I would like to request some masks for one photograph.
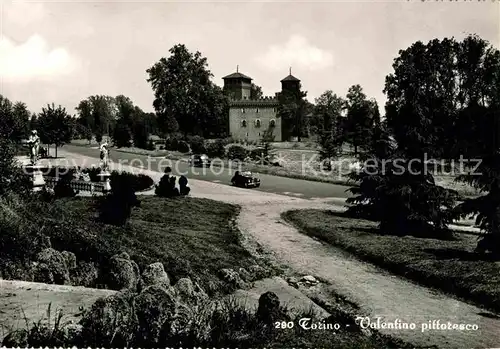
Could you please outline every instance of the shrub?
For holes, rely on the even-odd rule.
[[[218,139],[213,142],[209,143],[206,150],[208,156],[214,158],[219,157],[217,158],[221,158],[224,157],[225,153],[225,141],[222,139]]]
[[[178,151],[182,153],[188,153],[190,150],[189,144],[185,141],[182,140],[178,142],[177,151]]]
[[[111,182],[111,194],[104,197],[99,206],[99,219],[102,223],[119,226],[123,226],[130,217],[133,206],[134,207],[140,206],[140,202],[137,198],[131,181],[127,176],[116,176]]]
[[[239,160],[243,161],[246,157],[247,156],[247,152],[245,148],[241,146],[235,145],[231,146],[230,146],[228,150],[228,158],[232,160]]]
[[[198,136],[195,136],[190,139],[190,145],[189,143],[192,152],[196,154],[203,154],[207,152],[206,146],[205,145],[205,141],[202,137]]]
[[[172,136],[172,137],[167,138],[165,142],[165,149],[168,150],[173,151],[177,151],[178,149],[178,144],[179,140],[175,137]]]
[[[154,180],[150,177],[144,174],[136,174],[128,172],[122,171],[124,172],[112,171],[110,179],[112,187],[114,181],[125,181],[131,187],[134,192],[141,191],[151,188],[154,184]]]

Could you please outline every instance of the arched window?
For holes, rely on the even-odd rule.
[[[259,128],[260,126],[261,128],[261,120],[260,119],[256,119],[255,122],[255,127]]]
[[[243,112],[241,113],[245,113],[245,109],[243,107],[241,111]]]
[[[247,125],[247,124],[246,120],[242,120],[241,123],[241,127],[246,127]]]
[[[259,108],[256,108],[256,113],[259,113]]]
[[[271,118],[269,126],[271,127],[275,127],[276,126],[276,122],[273,118],[272,120]]]

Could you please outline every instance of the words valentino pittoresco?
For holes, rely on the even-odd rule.
[[[404,322],[400,319],[396,319],[393,321],[385,321],[380,317],[373,318],[362,316],[356,316],[355,321],[356,325],[363,329],[367,329],[382,330],[386,329],[393,330],[418,330],[422,332],[431,331],[443,331],[447,330],[452,331],[476,331],[480,328],[477,324],[461,323],[454,323],[449,321],[443,322],[440,320],[430,320],[418,323],[410,322]],[[324,321],[317,322],[313,322],[311,318],[302,318],[295,323],[294,321],[279,321],[274,323],[275,328],[280,329],[289,329],[295,327],[297,325],[305,330],[333,330],[333,331],[352,326],[351,324],[332,323],[328,323]]]

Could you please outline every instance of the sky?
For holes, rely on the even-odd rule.
[[[96,94],[128,96],[145,111],[153,111],[153,91],[147,80],[146,70],[162,57],[169,57],[169,48],[178,43],[185,44],[191,52],[200,51],[206,58],[215,83],[222,86],[222,77],[236,71],[237,64],[239,71],[253,78],[253,82],[262,87],[264,95],[273,95],[281,89],[280,80],[288,75],[290,66],[293,75],[300,79],[310,102],[329,89],[341,96],[345,96],[350,85],[360,84],[369,98],[376,98],[382,110],[385,99],[383,92],[385,76],[392,71],[392,63],[398,52],[419,40],[425,42],[434,38],[454,37],[460,39],[469,34],[476,34],[500,49],[500,0],[460,0],[456,1],[414,0],[301,2],[285,1],[204,2],[76,1],[0,1],[0,93],[13,101],[24,101],[31,111],[37,113],[48,103],[61,104],[72,114],[79,101]]]

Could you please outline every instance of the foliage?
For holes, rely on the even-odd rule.
[[[190,150],[189,144],[185,141],[183,140],[179,140],[177,144],[177,151],[178,151],[182,153],[188,153]]]
[[[212,74],[207,68],[207,59],[203,57],[200,52],[191,53],[184,45],[179,44],[172,47],[169,51],[171,55],[167,58],[162,58],[147,70],[149,77],[147,81],[151,83],[155,96],[154,107],[158,115],[164,116],[173,116],[176,120],[180,131],[186,135],[191,134],[202,135],[206,137],[210,134],[219,133],[221,128],[226,129],[228,101],[220,88],[211,81]]]
[[[317,134],[321,135],[327,132],[329,133],[333,131],[335,135],[342,136],[342,113],[346,106],[346,101],[342,98],[332,92],[334,91],[328,90],[315,100],[315,105],[313,109],[313,115],[310,121],[310,125]]]
[[[239,160],[243,161],[246,157],[247,156],[247,152],[245,148],[241,146],[235,145],[233,145],[229,147],[227,151],[227,155],[230,160]]]
[[[10,192],[14,191],[24,195],[28,194],[31,188],[31,184],[28,177],[24,175],[23,171],[15,159],[15,146],[8,139],[0,138],[0,197]]]
[[[202,138],[204,137],[196,136],[191,137],[191,138],[189,143],[191,151],[195,154],[202,154],[206,153],[207,150],[205,144],[205,140]]]
[[[297,89],[295,90],[288,89],[281,92],[278,97],[279,103],[278,110],[278,114],[282,121],[282,130],[285,140],[291,135],[297,137],[299,142],[301,139],[303,126],[309,105],[305,99],[307,92],[301,91],[300,82]]]
[[[100,203],[99,210],[99,221],[103,223],[118,226],[123,226],[131,216],[132,208],[140,206],[140,200],[138,200],[130,178],[126,177],[116,177],[111,183],[111,193],[103,198]]]
[[[0,137],[8,139],[17,143],[27,136],[29,125],[30,112],[28,110],[25,104],[21,102],[17,102],[14,104],[8,99],[0,95]]]
[[[179,138],[174,136],[170,136],[172,137],[168,137],[165,142],[165,149],[168,150],[173,151],[177,151],[178,149]]]
[[[118,122],[115,127],[113,135],[113,141],[115,146],[119,148],[124,147],[130,147],[132,142],[132,138],[130,129],[128,125],[126,123],[122,122]]]
[[[366,95],[364,94],[360,85],[353,85],[348,91],[346,104],[347,110],[347,115],[343,127],[343,139],[352,144],[356,155],[358,154],[358,148],[365,143],[366,139],[370,138],[373,128],[380,123],[380,118],[378,106],[375,100],[367,100]]]
[[[267,128],[269,129],[265,130],[262,136],[261,140],[261,144],[263,147],[263,154],[266,160],[268,160],[272,150],[272,144],[275,140],[275,136],[273,133],[273,128]]]
[[[134,146],[143,149],[147,149],[148,147],[149,134],[147,128],[147,126],[144,119],[137,119],[133,124],[132,132],[133,138]]]
[[[263,95],[262,88],[259,86],[253,83],[251,84],[250,95],[250,99],[253,100],[257,100],[263,97]]]
[[[207,148],[207,155],[212,158],[223,158],[225,154],[225,147],[227,143],[224,139],[217,139],[213,142],[208,143]]]
[[[66,112],[66,109],[59,105],[57,109],[53,103],[52,105],[47,105],[47,108],[42,108],[42,112],[39,114],[37,122],[40,129],[39,133],[42,143],[49,144],[54,144],[56,148],[56,158],[57,156],[57,149],[65,144],[70,142],[73,134],[73,127],[74,125],[72,117]]]

